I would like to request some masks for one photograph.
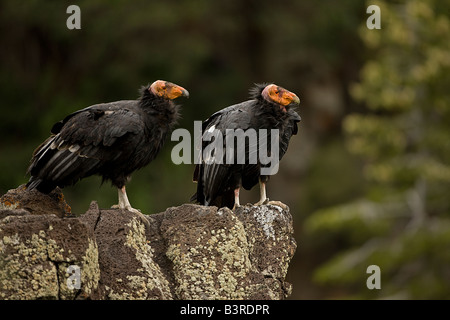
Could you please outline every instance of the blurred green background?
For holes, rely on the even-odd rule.
[[[68,30],[66,26],[68,1],[2,0],[0,4],[0,125],[0,195],[27,181],[26,170],[34,148],[49,135],[50,127],[69,113],[96,103],[136,98],[140,86],[161,78],[181,85],[190,91],[190,99],[177,101],[183,105],[179,127],[193,131],[193,120],[205,120],[213,112],[248,98],[248,89],[257,82],[274,82],[296,93],[302,101],[298,111],[302,118],[298,137],[294,136],[278,173],[268,184],[268,197],[289,204],[293,215],[298,248],[287,276],[293,287],[292,299],[450,299],[450,2],[437,0],[389,1],[268,1],[264,0],[216,1],[76,1],[81,10],[81,30]],[[168,140],[161,154],[147,167],[135,173],[127,188],[131,204],[149,215],[188,202],[196,187],[191,180],[194,165],[173,165],[169,153],[176,143]],[[105,208],[117,203],[117,191],[97,177],[91,177],[63,191],[74,213],[84,213],[93,199]],[[368,30],[366,7],[375,3],[381,8],[381,30]],[[381,272],[381,289],[369,290],[366,285],[368,265],[379,265]],[[242,203],[258,201],[258,187],[250,192],[243,192]]]

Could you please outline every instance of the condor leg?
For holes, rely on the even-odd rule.
[[[266,183],[261,181],[261,177],[259,180],[260,194],[260,200],[254,205],[259,205],[266,204],[268,201],[269,200],[266,195]]]
[[[239,187],[234,190],[234,205],[232,210],[234,210],[240,206],[239,196],[240,190],[240,188]]]
[[[122,209],[137,213],[140,213],[140,211],[131,207],[131,206],[126,193],[126,189],[124,185],[122,188],[118,188],[118,198],[119,202],[118,207],[120,209]]]

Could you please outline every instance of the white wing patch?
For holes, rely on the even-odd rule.
[[[81,147],[77,144],[73,145],[72,144],[69,148],[69,150],[72,154],[73,153],[77,152],[80,148]]]

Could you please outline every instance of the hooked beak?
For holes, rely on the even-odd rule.
[[[181,90],[181,96],[184,97],[189,98],[189,92],[185,89],[181,87],[180,86]]]
[[[296,105],[300,104],[300,100],[298,96],[292,92],[286,91],[284,94],[286,101],[291,101],[287,104],[293,103],[298,104]]]
[[[175,99],[181,96],[184,97],[188,98],[189,96],[189,92],[184,88],[180,86],[176,85],[174,85],[174,87],[170,89],[168,93],[167,92],[167,97],[172,100],[173,99]]]

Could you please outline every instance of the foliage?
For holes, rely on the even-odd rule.
[[[420,299],[450,298],[450,275],[448,267],[450,262],[450,203],[447,196],[450,186],[450,50],[449,38],[450,28],[449,7],[447,3],[430,0],[424,1],[415,0],[402,3],[380,2],[375,3],[381,8],[381,30],[368,30],[364,24],[358,32],[370,52],[370,58],[361,69],[361,80],[350,87],[351,95],[367,107],[367,112],[348,114],[342,122],[348,151],[363,158],[365,164],[362,173],[368,185],[366,194],[361,198],[343,204],[317,210],[306,222],[306,230],[316,236],[325,234],[329,237],[345,237],[346,248],[338,252],[315,272],[315,280],[320,283],[346,288],[346,296],[356,298],[387,298]],[[373,263],[381,268],[381,290],[367,290],[366,285],[366,268]]]

